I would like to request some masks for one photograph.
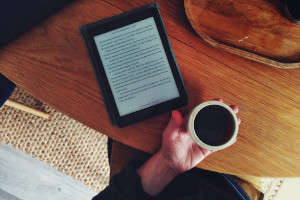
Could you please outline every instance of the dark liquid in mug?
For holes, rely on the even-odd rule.
[[[288,9],[290,13],[295,19],[300,20],[300,1],[298,0],[287,0],[287,3]]]
[[[194,123],[194,128],[197,135],[200,140],[206,144],[212,146],[216,146],[221,145],[225,143],[232,137],[234,126],[234,120],[232,116],[229,112],[228,110],[221,106],[217,105],[210,105],[200,110],[196,116]]]

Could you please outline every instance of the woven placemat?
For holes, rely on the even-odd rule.
[[[0,108],[0,141],[16,148],[42,161],[46,162],[63,173],[69,175],[98,192],[102,191],[108,184],[109,180],[109,169],[107,153],[107,136],[95,131],[57,111],[38,100],[22,89],[16,88],[10,98],[16,101],[37,109],[47,112],[50,116],[47,120],[5,105]]]

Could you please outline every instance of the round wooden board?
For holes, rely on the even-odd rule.
[[[274,67],[283,68],[300,68],[300,26],[289,21],[283,16],[282,9],[282,2],[279,0],[225,0],[221,1],[213,0],[185,0],[185,10],[188,18],[191,24],[199,36],[203,38],[205,41],[214,46],[234,54],[248,58]]]

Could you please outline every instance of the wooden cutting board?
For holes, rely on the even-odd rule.
[[[282,10],[282,2],[279,0],[194,0],[185,0],[185,8],[187,16],[191,24],[199,36],[203,38],[205,41],[214,46],[234,54],[248,58],[274,67],[285,68],[300,68],[300,26],[288,21],[284,16]]]

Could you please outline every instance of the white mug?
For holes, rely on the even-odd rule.
[[[227,105],[221,102],[217,101],[207,101],[196,106],[189,114],[187,118],[187,129],[194,141],[201,147],[210,150],[220,150],[225,148],[233,144],[236,137],[238,133],[238,122],[237,117],[233,110]]]

